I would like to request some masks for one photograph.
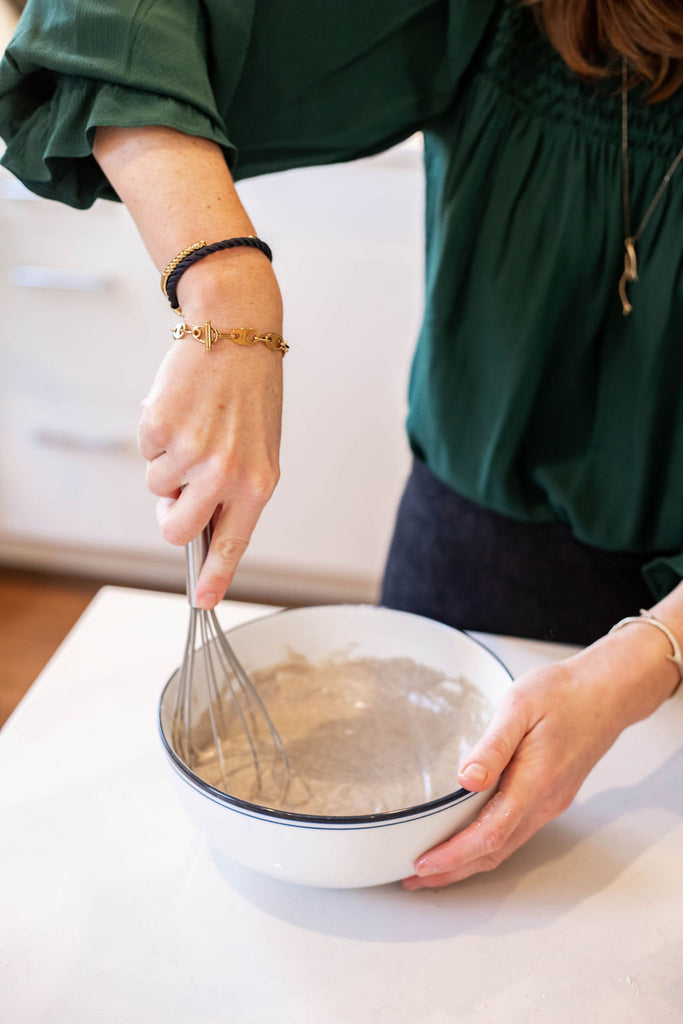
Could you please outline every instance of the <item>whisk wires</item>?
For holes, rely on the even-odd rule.
[[[201,540],[201,557],[188,545],[188,595],[191,607],[183,660],[178,676],[172,731],[173,746],[192,771],[208,760],[216,764],[222,787],[229,793],[231,771],[244,770],[244,764],[235,766],[228,756],[236,746],[236,737],[244,737],[255,782],[254,796],[261,801],[285,796],[289,785],[290,769],[284,745],[257,690],[233,649],[221,627],[215,611],[196,608],[193,597],[196,577],[204,559],[210,538],[206,530]]]

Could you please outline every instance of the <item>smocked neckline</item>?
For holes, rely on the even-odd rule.
[[[603,143],[621,146],[621,98],[618,92],[620,81],[614,80],[597,83],[583,81],[570,70],[546,38],[541,34],[532,11],[528,8],[506,2],[502,5],[490,29],[489,42],[477,74],[492,83],[527,116],[541,119],[547,123],[570,128],[583,136],[593,137]],[[645,102],[645,89],[629,93],[629,146],[632,151],[644,151],[671,158],[683,144],[683,90],[661,103],[652,104]]]

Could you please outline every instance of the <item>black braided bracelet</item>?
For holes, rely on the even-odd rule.
[[[268,244],[255,236],[244,236],[227,239],[199,247],[190,252],[174,265],[170,272],[162,274],[162,288],[175,312],[181,312],[177,296],[177,287],[182,274],[193,264],[199,260],[215,252],[236,247],[249,247],[261,251],[272,263],[272,252]]]

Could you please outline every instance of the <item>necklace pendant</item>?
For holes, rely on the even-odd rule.
[[[624,261],[624,269],[619,282],[619,294],[622,304],[622,311],[624,316],[628,316],[632,310],[632,306],[628,299],[626,288],[627,282],[633,282],[638,280],[637,269],[637,264],[634,237],[627,237],[624,241],[625,248]]]

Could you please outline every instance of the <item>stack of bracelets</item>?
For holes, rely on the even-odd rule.
[[[272,253],[270,247],[256,236],[240,236],[207,245],[202,239],[184,249],[173,258],[164,269],[161,276],[161,287],[175,313],[182,317],[182,312],[177,295],[178,284],[184,272],[196,262],[218,251],[238,247],[248,247],[261,251],[272,263]],[[225,338],[241,345],[250,346],[262,341],[270,350],[281,352],[283,356],[290,348],[279,333],[271,332],[261,335],[254,329],[242,327],[226,331],[219,331],[207,320],[200,326],[192,327],[183,321],[172,330],[173,338],[178,340],[186,335],[191,336],[203,344],[208,352],[216,341]]]

